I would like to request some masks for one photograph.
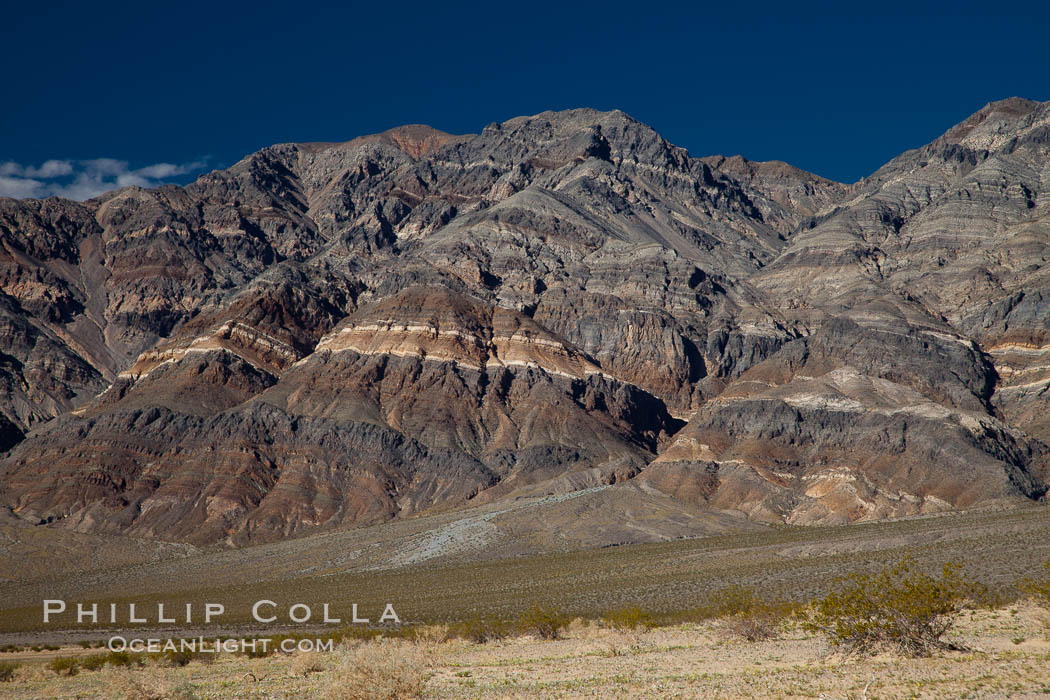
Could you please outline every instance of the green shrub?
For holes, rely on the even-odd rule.
[[[150,658],[162,665],[175,668],[187,666],[192,661],[200,661],[208,664],[214,660],[214,654],[206,652],[197,651],[193,651],[186,649],[170,649],[159,653],[150,654]],[[273,653],[272,646],[267,654],[261,654],[257,653],[254,655],[249,651],[244,654],[254,659],[263,656],[268,656]],[[260,650],[262,645],[258,645]]]
[[[188,665],[196,656],[194,652],[186,650],[170,650],[161,653],[161,662],[165,665],[172,667],[183,667]]]
[[[14,680],[14,672],[19,666],[18,664],[7,662],[0,662],[0,682],[10,682]]]
[[[518,631],[525,633],[534,634],[543,639],[550,640],[559,639],[562,630],[570,623],[570,618],[554,608],[545,608],[538,605],[522,613],[518,619]]]
[[[80,666],[79,661],[76,657],[68,656],[61,656],[55,658],[48,663],[48,668],[58,675],[74,676],[79,672]]]
[[[90,671],[96,671],[101,669],[106,663],[109,655],[100,653],[82,656],[79,660],[80,666],[84,669]]]
[[[132,654],[125,651],[115,651],[106,655],[106,662],[112,666],[117,667],[143,666],[145,662],[145,658],[140,654]]]
[[[448,632],[450,636],[468,640],[477,644],[482,644],[492,641],[499,641],[509,635],[511,626],[505,621],[494,616],[484,617],[477,615],[449,626]]]
[[[910,558],[877,574],[855,574],[838,580],[838,589],[816,602],[811,615],[804,625],[808,630],[825,634],[833,645],[843,648],[848,653],[860,653],[890,650],[913,656],[928,655],[932,650],[959,648],[943,639],[966,606],[987,596],[987,588],[962,577],[959,565],[945,565],[939,577],[930,576],[919,570]]]
[[[632,631],[640,628],[649,629],[655,626],[655,621],[652,615],[635,606],[609,611],[603,615],[602,620],[604,626],[621,631]]]

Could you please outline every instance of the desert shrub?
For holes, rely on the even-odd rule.
[[[519,615],[517,628],[519,632],[538,635],[541,639],[551,640],[558,639],[562,631],[570,623],[570,618],[554,608],[545,608],[537,605]]]
[[[19,666],[18,664],[7,662],[0,662],[0,682],[10,682],[14,680],[14,672]]]
[[[109,652],[106,656],[106,663],[114,667],[144,666],[145,661],[144,655],[139,654],[134,654],[124,651]]]
[[[96,671],[104,667],[108,658],[106,654],[99,653],[93,654],[82,656],[79,661],[82,668],[89,671]]]
[[[430,674],[428,660],[425,653],[416,645],[400,640],[380,639],[372,642],[340,648],[337,652],[337,659],[327,691],[327,697],[333,700],[404,700],[421,697]]]
[[[255,649],[247,648],[242,651],[239,651],[238,654],[253,659],[270,657],[275,654],[276,649],[272,646],[268,646],[264,649],[260,644]]]
[[[485,617],[477,615],[449,626],[448,630],[450,635],[458,638],[465,639],[478,644],[482,644],[503,639],[509,635],[511,625],[504,620],[493,616]]]
[[[718,620],[725,633],[751,641],[759,641],[777,637],[780,626],[801,608],[798,604],[776,598],[767,598],[760,595],[752,588],[736,585],[713,592],[704,603],[698,607],[672,614],[666,618],[666,623],[697,622],[708,620]]]
[[[656,625],[653,616],[636,606],[609,611],[603,615],[602,622],[605,627],[615,629],[622,632],[640,629],[649,629]]]
[[[56,674],[70,676],[76,675],[79,672],[80,666],[79,660],[75,657],[69,656],[61,656],[53,659],[49,662],[47,667]]]
[[[714,593],[705,605],[697,610],[698,618],[720,618],[724,630],[730,634],[752,642],[770,639],[777,637],[779,628],[799,608],[795,604],[779,599],[767,599],[757,594],[753,589],[741,586],[731,586]]]
[[[187,650],[168,650],[159,655],[158,661],[163,665],[174,667],[183,667],[187,665],[199,655],[197,653]]]
[[[89,649],[92,647],[92,643],[89,641],[79,641],[79,646],[84,649]]]
[[[197,654],[188,650],[183,650],[169,649],[168,651],[162,652],[155,652],[146,656],[150,661],[160,666],[167,666],[171,669],[180,669],[198,656]]]
[[[780,626],[794,613],[795,608],[790,604],[780,601],[771,601],[759,604],[744,612],[738,613],[724,619],[723,624],[725,630],[731,634],[752,642],[778,638]]]
[[[958,648],[944,639],[967,604],[987,596],[987,588],[962,577],[959,565],[946,564],[938,578],[921,572],[910,558],[875,574],[854,574],[838,580],[838,589],[816,602],[805,626],[808,630],[825,634],[831,643],[849,653],[860,653],[889,650],[912,656],[928,655],[932,650]]]

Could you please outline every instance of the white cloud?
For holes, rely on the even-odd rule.
[[[88,160],[49,160],[38,166],[25,166],[11,161],[0,163],[0,197],[27,198],[41,198],[51,196],[58,196],[81,201],[114,189],[131,186],[154,187],[164,184],[169,179],[202,170],[206,165],[205,160],[182,164],[159,163],[132,170],[126,161],[108,158]]]
[[[65,160],[47,160],[38,168],[34,168],[30,167],[25,169],[25,176],[32,178],[50,178],[66,176],[73,174],[73,165],[71,161]]]
[[[44,184],[37,180],[18,177],[11,177],[7,175],[0,175],[0,196],[12,197],[18,199],[38,196]],[[1,168],[0,172],[4,172]]]

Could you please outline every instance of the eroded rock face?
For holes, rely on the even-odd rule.
[[[23,519],[90,531],[125,532],[164,539],[241,544],[510,498],[630,483],[608,503],[660,504],[660,512],[722,511],[699,530],[747,517],[762,522],[840,522],[1024,502],[1045,496],[1048,470],[1050,349],[1048,105],[1011,99],[990,105],[930,145],[903,155],[860,184],[841,185],[780,163],[754,163],[738,157],[693,158],[624,113],[574,110],[492,123],[477,136],[453,136],[417,124],[339,144],[277,144],[183,188],[124,189],[87,202],[0,200],[0,451],[0,502]],[[592,508],[581,511],[580,529],[611,516]]]

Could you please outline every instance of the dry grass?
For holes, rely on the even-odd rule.
[[[298,652],[293,658],[291,664],[291,671],[296,675],[300,675],[306,677],[313,673],[319,673],[326,670],[325,656],[321,653],[316,651]]]
[[[374,642],[341,646],[336,652],[337,656],[325,696],[331,700],[404,700],[421,697],[429,677],[431,659],[426,646],[411,643],[401,640],[379,639]]]
[[[436,645],[448,641],[452,636],[449,625],[425,625],[415,629],[411,639],[425,645]]]
[[[627,657],[642,653],[646,649],[645,630],[628,630],[626,631],[618,631],[601,639],[602,647],[598,654],[609,657]]]
[[[166,672],[159,668],[136,670],[124,668],[101,670],[99,677],[110,697],[125,700],[192,700],[198,696],[192,683],[180,675]]]
[[[827,642],[788,624],[777,639],[751,643],[726,635],[722,620],[624,632],[579,619],[567,626],[559,640],[542,640],[530,635],[481,645],[461,640],[353,640],[327,655],[278,655],[260,659],[224,655],[210,665],[195,660],[185,667],[167,668],[152,662],[143,667],[83,671],[74,677],[57,676],[38,661],[15,670],[16,678],[0,691],[5,698],[151,698],[157,700],[198,697],[211,699],[258,698],[527,698],[578,697],[861,698],[867,686],[867,698],[979,698],[1034,697],[1050,694],[1050,643],[1042,639],[1037,606],[1024,604],[995,610],[966,611],[952,635],[970,652],[939,651],[926,658],[830,655]]]
[[[1044,639],[1050,642],[1050,611],[1042,609],[1037,614],[1037,618],[1044,632]]]
[[[727,634],[738,637],[750,642],[764,641],[777,638],[781,627],[790,611],[782,606],[769,605],[734,615],[725,619],[723,625]]]
[[[143,667],[117,667],[107,666],[97,671],[90,672],[86,671],[72,677],[63,675],[57,676],[42,664],[29,664],[17,670],[15,682],[11,684],[12,697],[36,698],[41,697],[60,698],[96,697],[117,700],[192,700],[199,696],[187,673],[154,665]]]
[[[1021,589],[1031,597],[1032,604],[1039,607],[1036,616],[1043,629],[1045,639],[1050,641],[1050,561],[1044,562],[1043,570],[1039,576],[1027,578],[1021,584]]]

